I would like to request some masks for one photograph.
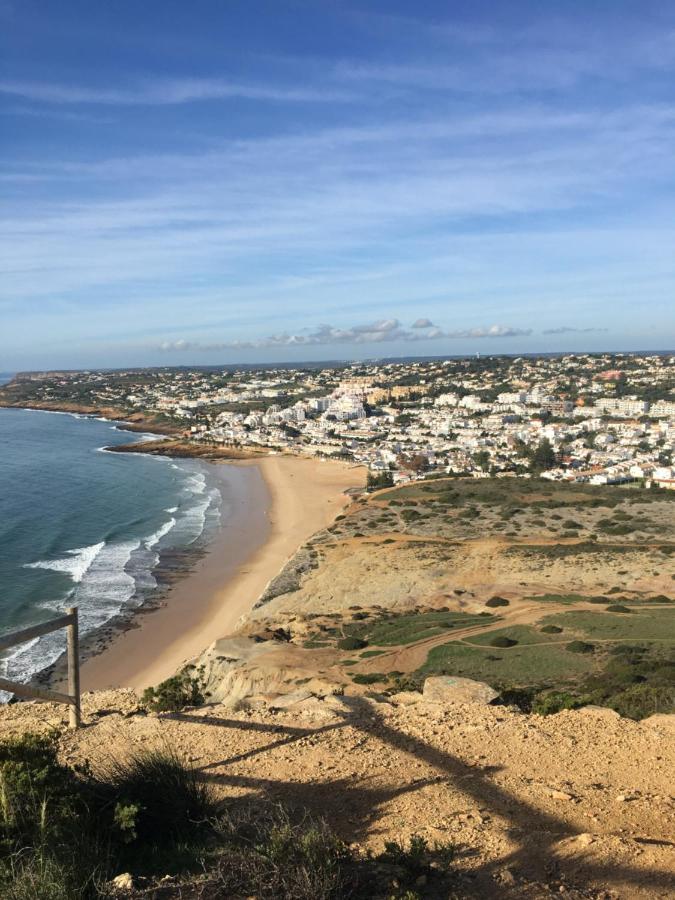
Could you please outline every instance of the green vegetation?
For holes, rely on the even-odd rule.
[[[528,455],[530,472],[537,474],[555,467],[557,463],[557,458],[554,450],[549,440],[545,437]]]
[[[494,621],[494,617],[437,611],[433,612],[396,615],[389,615],[368,623],[350,623],[344,628],[356,637],[367,638],[369,645],[390,646],[406,644],[445,633],[450,629],[472,627]]]
[[[382,673],[356,673],[351,676],[354,683],[364,685],[369,685],[386,681],[387,679],[387,675]]]
[[[516,705],[524,711],[546,714],[590,704],[606,706],[627,717],[639,719],[658,713],[673,713],[675,709],[675,654],[672,648],[667,649],[657,645],[638,645],[622,643],[611,645],[601,664],[582,679],[562,681],[555,687],[546,684],[505,687],[502,691],[502,701]]]
[[[481,647],[462,642],[452,642],[431,648],[426,663],[417,671],[424,676],[439,674],[463,676],[486,682],[498,689],[504,685],[523,686],[557,684],[587,674],[593,665],[593,659],[585,656],[572,654],[565,651],[564,646],[556,643],[542,643],[530,646],[520,645],[495,653],[493,647]]]
[[[530,626],[520,625],[513,625],[494,631],[490,631],[483,634],[470,636],[463,640],[477,646],[512,646],[508,644],[495,645],[494,640],[498,638],[505,638],[513,642],[525,645],[548,643],[557,639],[550,637],[547,633]]]
[[[582,641],[576,640],[566,644],[565,649],[570,652],[579,653],[593,653],[596,649],[594,644]]]
[[[490,608],[505,607],[510,605],[510,601],[506,599],[501,597],[496,596],[487,600],[485,605]]]
[[[634,611],[631,616],[604,611],[572,611],[551,615],[542,620],[542,624],[553,624],[591,639],[604,640],[667,640],[675,641],[675,610],[668,608],[645,607]]]
[[[169,871],[194,866],[204,849],[206,822],[217,810],[210,788],[194,772],[168,750],[140,752],[122,763],[111,759],[107,770],[96,775],[86,768],[72,769],[58,762],[56,737],[27,735],[0,743],[0,782],[2,797],[0,808],[0,886],[5,900],[68,900],[75,897],[97,896],[97,885],[117,871],[132,868],[139,872]]]
[[[355,650],[364,648],[368,645],[368,641],[353,636],[349,636],[339,640],[337,644],[338,649],[345,650]]]
[[[176,896],[288,898],[295,900],[365,900],[374,896],[411,897],[410,890],[421,877],[445,897],[451,892],[453,851],[450,845],[431,846],[415,835],[407,845],[390,843],[380,855],[363,855],[343,843],[324,822],[300,811],[296,814],[260,799],[231,801],[227,807],[215,802],[210,786],[193,770],[168,750],[140,752],[123,761],[110,760],[107,768],[95,775],[87,768],[72,768],[57,761],[57,737],[26,735],[0,741],[0,893],[4,900],[86,900],[110,897],[107,884],[115,874],[126,871],[149,878],[147,896],[159,896],[159,883],[166,874],[179,876],[172,886]]]
[[[384,472],[378,473],[368,472],[366,489],[370,492],[393,486],[393,475],[389,470]]]
[[[501,636],[492,637],[489,642],[490,646],[502,648],[508,648],[517,645],[518,641],[504,635],[499,635]]]
[[[197,670],[193,666],[189,666],[162,682],[158,686],[146,688],[142,696],[142,704],[155,711],[178,711],[186,707],[202,705],[209,695],[205,690],[205,683],[203,675],[203,667]]]
[[[578,602],[595,602],[594,598],[587,597],[577,594],[544,594],[529,597],[526,599],[541,602],[549,602],[558,604],[569,605]],[[602,602],[606,602],[604,597]]]

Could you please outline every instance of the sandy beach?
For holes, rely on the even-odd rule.
[[[231,502],[240,507],[232,512],[207,553],[186,576],[172,586],[163,607],[146,615],[140,615],[133,626],[118,636],[105,651],[86,660],[81,668],[82,690],[91,690],[118,687],[141,689],[167,678],[217,639],[234,632],[241,617],[250,610],[268,583],[303,542],[318,530],[328,525],[349,501],[344,492],[347,488],[364,485],[364,470],[336,462],[285,456],[270,456],[235,464],[253,470]]]

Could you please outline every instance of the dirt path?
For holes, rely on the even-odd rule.
[[[409,644],[396,646],[375,657],[366,660],[352,667],[350,671],[365,673],[398,671],[408,673],[416,670],[426,662],[430,650],[437,646],[453,642],[462,641],[466,638],[487,633],[516,625],[533,625],[543,616],[572,610],[570,604],[541,602],[530,604],[523,604],[516,600],[510,602],[514,605],[505,612],[500,614],[500,620],[486,624],[459,629],[452,629],[447,632]],[[583,611],[598,612],[598,605],[578,602],[572,605],[574,612]],[[593,638],[594,643],[613,643],[618,639],[605,639]],[[671,608],[664,605],[653,604],[648,608]],[[567,643],[565,639],[560,641],[548,641],[545,643]],[[470,644],[472,647],[480,649],[480,645]],[[518,644],[519,647],[532,645]]]

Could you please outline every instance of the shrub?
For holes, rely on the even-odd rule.
[[[675,686],[669,685],[636,684],[609,699],[607,704],[621,715],[630,718],[638,720],[659,713],[672,713],[675,706]]]
[[[528,713],[532,711],[532,704],[536,689],[531,687],[503,687],[500,691],[500,700],[501,704],[509,706],[514,706],[523,712]],[[495,657],[495,659],[500,659],[500,657]]]
[[[579,697],[566,691],[550,690],[541,692],[535,696],[532,706],[532,712],[541,715],[548,715],[556,713],[566,709],[575,709],[585,705],[589,702],[588,698]]]
[[[386,680],[386,675],[379,673],[355,673],[352,677],[353,682],[357,684],[366,685],[382,682]]]
[[[132,830],[141,842],[152,843],[186,838],[216,813],[216,806],[210,786],[201,780],[197,771],[187,765],[174,751],[167,748],[143,751],[125,759],[112,759],[99,777],[99,792],[115,809],[115,823],[125,832]]]
[[[517,645],[518,641],[514,639],[504,636],[500,636],[493,638],[490,642],[490,646],[496,647],[505,648],[511,647]]]
[[[257,803],[245,807],[219,820],[215,829],[225,849],[218,862],[213,880],[218,896],[255,896],[261,898],[287,897],[296,900],[326,900],[350,895],[357,884],[353,856],[346,845],[329,829],[325,822],[305,816],[295,823],[284,808]]]
[[[485,605],[490,608],[510,606],[510,601],[504,598],[496,596],[487,600]]]
[[[337,643],[337,648],[344,650],[355,650],[364,648],[368,646],[368,641],[363,639],[352,636],[348,636],[339,640]]]
[[[565,649],[571,652],[580,653],[592,653],[595,649],[595,645],[579,640],[575,640],[566,645]]]
[[[543,633],[551,634],[555,634],[562,633],[563,629],[559,626],[551,624],[540,627],[542,628],[539,630]]]
[[[179,711],[186,707],[203,705],[208,695],[205,691],[205,682],[202,675],[202,670],[196,670],[196,675],[191,674],[192,670],[186,667],[180,672],[162,682],[157,686],[147,688],[142,694],[142,703],[152,710],[159,712],[165,711],[170,712]]]
[[[632,611],[628,607],[615,603],[610,605],[606,607],[607,611],[611,612],[620,613],[629,613]]]
[[[88,896],[92,889],[91,879],[97,869],[103,869],[107,861],[105,847],[97,845],[95,830],[96,822],[91,817],[87,802],[90,792],[89,780],[58,762],[56,736],[28,735],[6,739],[0,745],[0,896],[9,900],[68,900],[72,897]]]
[[[89,768],[74,769],[58,763],[55,739],[30,735],[0,742],[0,896],[9,900],[69,900],[99,896],[97,886],[117,871],[156,864],[163,875],[169,868],[195,862],[195,855],[204,852],[207,819],[215,810],[208,785],[200,782],[195,772],[168,751],[155,751],[135,756],[122,763],[112,762],[95,777]]]

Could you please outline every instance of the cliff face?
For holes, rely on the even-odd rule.
[[[132,748],[168,744],[186,757],[225,796],[260,796],[303,806],[326,818],[345,839],[377,850],[385,841],[417,834],[456,845],[462,897],[595,897],[648,898],[673,896],[675,813],[670,795],[675,764],[675,731],[673,717],[655,716],[638,723],[624,719],[607,710],[568,711],[544,718],[475,703],[430,702],[419,695],[400,694],[382,702],[362,697],[320,696],[306,687],[283,697],[257,694],[239,711],[217,704],[176,714],[146,715],[131,691],[90,694],[84,696],[84,727],[78,732],[61,731],[60,752],[68,763],[90,761],[94,768],[111,754],[123,755]],[[0,734],[63,728],[67,717],[64,708],[23,702],[0,709]]]

